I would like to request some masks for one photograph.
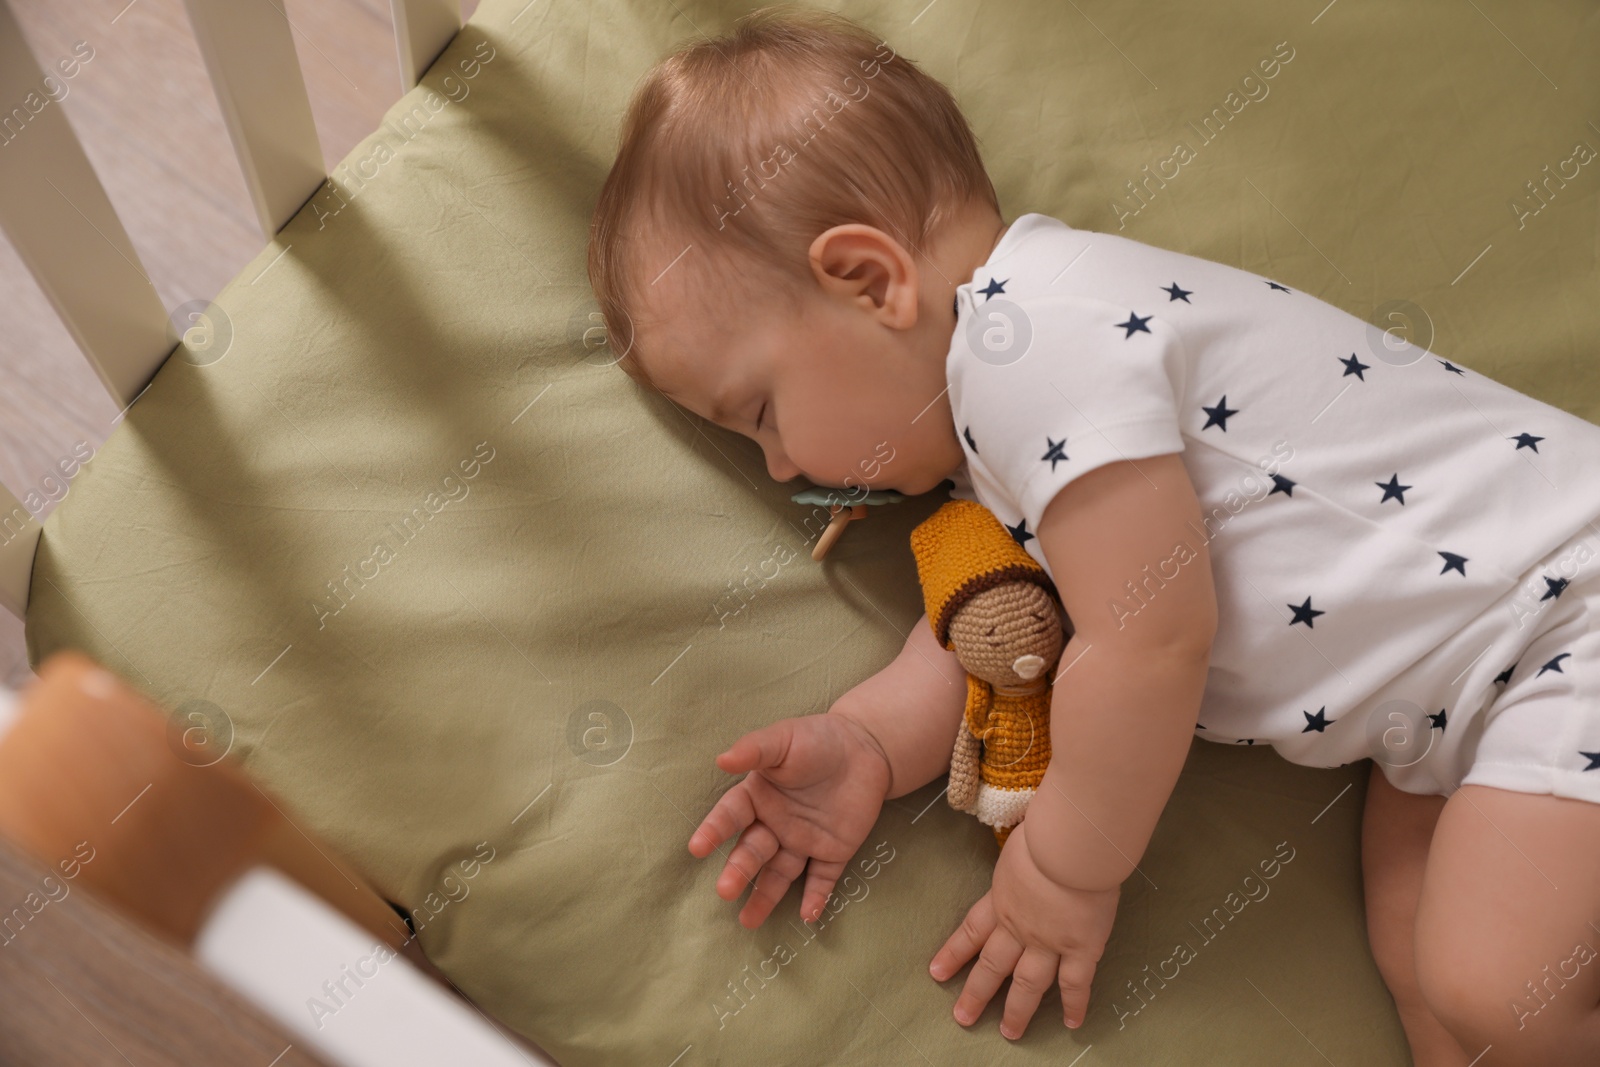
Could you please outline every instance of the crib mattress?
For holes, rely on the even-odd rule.
[[[722,863],[691,858],[686,838],[732,780],[711,758],[741,733],[779,717],[817,712],[895,655],[921,607],[907,536],[942,493],[876,509],[819,566],[808,558],[815,521],[767,476],[757,447],[636,388],[593,343],[597,316],[583,273],[586,225],[630,87],[650,61],[688,34],[724,28],[748,3],[487,0],[430,73],[215,303],[216,335],[179,348],[44,525],[28,612],[30,659],[82,647],[210,735],[411,914],[426,952],[474,1001],[569,1064],[1068,1064],[1176,1064],[1407,1063],[1401,1028],[1365,945],[1358,828],[1368,763],[1321,771],[1289,765],[1268,751],[1197,742],[1140,869],[1128,883],[1082,1029],[1064,1030],[1053,990],[1022,1041],[999,1036],[1000,998],[970,1031],[950,1018],[961,982],[933,983],[925,964],[988,884],[996,852],[989,830],[939,800],[943,780],[889,803],[820,924],[804,926],[793,891],[764,927],[746,931],[713,889]],[[1475,10],[1450,4],[1292,6],[1240,0],[1193,6],[858,0],[848,11],[951,86],[976,126],[1008,219],[1030,210],[1250,269],[1321,297],[1465,365],[1589,419],[1600,417],[1597,107],[1600,15],[1583,3]]]

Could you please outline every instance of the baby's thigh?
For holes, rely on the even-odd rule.
[[[1493,1045],[1485,1064],[1600,1063],[1600,962],[1595,947],[1600,941],[1592,921],[1600,919],[1600,802],[1467,784],[1460,787],[1447,801],[1433,834],[1416,917],[1415,956],[1418,984],[1428,1005],[1471,1057]]]

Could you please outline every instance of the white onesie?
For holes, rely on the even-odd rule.
[[[1590,580],[1600,566],[1600,427],[1384,332],[1318,298],[1239,269],[1063,223],[1035,212],[1012,222],[986,263],[957,288],[957,323],[946,364],[951,408],[967,459],[951,493],[985,504],[1048,571],[1035,531],[1051,498],[1072,479],[1109,462],[1179,452],[1201,502],[1205,523],[1127,582],[1125,596],[1101,608],[1127,626],[1205,542],[1211,557],[1220,620],[1196,732],[1211,741],[1271,745],[1296,764],[1333,766],[1372,756],[1402,790],[1449,795],[1463,781],[1600,800],[1600,582]]]

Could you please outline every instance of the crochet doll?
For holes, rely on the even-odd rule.
[[[1022,820],[1027,804],[1041,783],[1051,752],[1049,729],[1051,702],[1050,674],[1072,632],[1047,573],[1016,542],[993,514],[976,502],[957,499],[946,504],[912,531],[911,540],[930,624],[941,645],[953,650],[968,674],[966,708],[951,757],[948,803],[993,827],[997,842],[1003,847],[1012,827]]]

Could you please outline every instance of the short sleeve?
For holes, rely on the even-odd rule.
[[[994,299],[977,303],[956,335],[947,367],[952,411],[977,495],[999,498],[987,506],[1025,521],[1027,531],[1035,531],[1049,502],[1070,481],[1108,463],[1179,452],[1184,448],[1177,409],[1187,374],[1182,340],[1173,327],[1149,310],[1134,310],[1088,297],[1067,295],[1042,298]]]

